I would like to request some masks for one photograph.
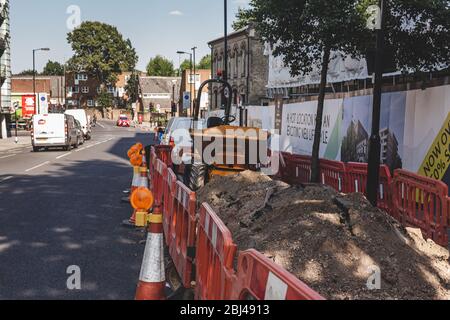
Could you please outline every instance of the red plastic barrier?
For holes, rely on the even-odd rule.
[[[262,300],[323,300],[325,299],[293,275],[267,258],[262,254],[254,250],[249,250],[240,254],[238,266],[237,279],[233,288],[233,292],[231,298],[233,300],[247,300],[251,299]]]
[[[196,193],[192,191],[180,182],[177,181],[174,196],[174,210],[173,210],[169,233],[170,241],[169,250],[176,269],[180,277],[185,288],[190,288],[193,277],[193,267],[195,255],[194,252],[196,243],[196,206],[197,202],[196,197]]]
[[[172,160],[172,146],[160,145],[156,145],[158,146],[154,146],[157,157],[169,167],[171,167],[173,163]]]
[[[177,180],[176,176],[172,169],[167,169],[167,173],[164,177],[164,188],[163,192],[164,196],[163,211],[163,218],[164,216],[163,224],[166,242],[167,245],[170,246],[170,239],[171,241],[170,233],[170,229],[175,203],[175,195]]]
[[[227,300],[231,297],[233,282],[235,275],[233,264],[237,248],[233,242],[231,233],[222,221],[207,203],[201,207],[198,229],[196,260],[196,300]]]
[[[162,161],[158,159],[156,162],[154,170],[154,175],[152,183],[152,190],[154,195],[155,201],[155,206],[162,206],[163,204],[164,188],[164,177],[167,173],[167,166]]]
[[[296,184],[309,183],[311,180],[311,157],[309,156],[294,155],[289,153],[282,153],[282,164],[280,170],[280,174],[283,181],[290,184]]]
[[[368,164],[364,163],[345,163],[347,176],[345,186],[345,193],[353,193],[358,192],[366,195],[367,180],[368,172]],[[388,166],[382,165],[380,168],[380,183],[378,195],[378,207],[390,213],[392,205],[392,193],[390,189],[391,187],[392,179],[390,171]]]
[[[155,173],[156,163],[158,159],[155,149],[155,147],[151,147],[150,161],[149,166],[149,173],[150,187],[153,191],[153,182],[155,177]]]
[[[346,175],[346,168],[344,163],[342,162],[320,159],[320,171],[321,183],[328,186],[333,187],[336,191],[340,192],[344,192]]]
[[[449,223],[448,214],[448,188],[446,184],[440,181],[420,176],[416,174],[403,170],[396,170],[393,181],[393,201],[395,213],[398,220],[404,225],[420,228],[423,233],[425,238],[430,239],[443,246],[447,247],[448,243],[448,227]]]

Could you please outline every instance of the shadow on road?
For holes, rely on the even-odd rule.
[[[46,174],[33,176],[17,175],[0,184],[0,299],[133,299],[141,265],[144,247],[138,243],[145,237],[142,231],[124,228],[120,223],[131,216],[131,205],[121,203],[122,191],[128,187],[131,182],[131,168],[119,161],[109,160],[85,160],[67,164],[53,165]],[[139,140],[149,143],[138,134],[135,138],[124,138],[119,140],[108,152],[125,159],[127,148]],[[81,267],[81,290],[67,290],[68,267],[73,265]],[[0,174],[0,180],[7,177]]]

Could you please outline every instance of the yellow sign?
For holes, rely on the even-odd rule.
[[[422,164],[419,171],[420,175],[438,180],[442,180],[444,177],[450,165],[450,113],[449,113],[441,130],[433,143]]]

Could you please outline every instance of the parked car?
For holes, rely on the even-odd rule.
[[[78,140],[80,145],[83,145],[85,141],[84,134],[81,123],[77,120],[75,120],[75,125],[77,129]]]
[[[80,122],[84,136],[85,140],[90,140],[92,131],[91,127],[86,111],[83,109],[70,109],[65,112],[65,114],[73,116],[74,118]]]
[[[119,120],[117,122],[117,126],[120,127],[129,127],[131,126],[131,122],[128,116],[126,115],[120,115]]]
[[[170,145],[174,147],[175,153],[178,149],[178,153],[181,157],[183,163],[191,160],[192,158],[190,154],[186,154],[181,150],[190,150],[193,144],[190,132],[190,129],[194,128],[200,130],[206,128],[206,119],[199,119],[193,127],[193,118],[187,117],[175,117],[170,120],[167,127],[165,132],[161,140],[161,145]],[[175,167],[175,171],[179,170]]]
[[[80,144],[80,140],[78,134],[78,129],[76,128],[75,119],[73,116],[61,114],[47,114],[43,115],[34,115],[32,121],[32,126],[31,135],[33,150],[34,152],[38,152],[43,148],[47,150],[49,148],[62,148],[65,150],[70,151],[72,147],[77,148]]]

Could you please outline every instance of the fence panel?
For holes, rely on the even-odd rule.
[[[393,181],[393,185],[394,209],[399,220],[403,225],[415,227],[421,229],[425,238],[430,239],[443,246],[448,247],[448,227],[449,223],[448,216],[448,188],[445,183],[432,179],[419,176],[416,174],[403,170],[396,170]]]
[[[156,154],[158,158],[159,159],[169,167],[172,167],[172,155],[171,155],[173,147],[171,146],[162,145],[158,145],[154,147],[155,149]]]
[[[367,180],[368,174],[368,164],[364,163],[354,163],[350,162],[345,164],[347,176],[345,186],[345,193],[353,193],[358,192],[366,195]],[[383,164],[380,168],[380,180],[378,192],[378,207],[390,213],[391,213],[392,201],[392,193],[390,189],[392,183],[392,179],[389,167]]]
[[[311,157],[307,156],[296,155],[288,153],[282,153],[282,164],[280,167],[280,175],[283,181],[292,185],[298,184],[309,183],[311,180]]]
[[[164,216],[163,224],[166,242],[169,247],[171,238],[170,235],[170,230],[172,218],[174,210],[175,202],[175,195],[177,180],[176,176],[172,169],[167,169],[167,173],[164,177],[164,189],[163,218]]]
[[[237,279],[234,284],[231,300],[247,300],[251,299],[262,300],[323,300],[325,299],[293,275],[267,258],[262,254],[254,250],[249,250],[240,254],[239,259],[237,275]]]
[[[156,162],[154,173],[155,173],[154,180],[152,183],[154,197],[155,199],[155,206],[162,206],[163,204],[164,190],[164,176],[166,175],[167,171],[167,166],[162,161],[158,159]]]
[[[196,193],[192,191],[180,182],[176,182],[174,197],[174,208],[169,230],[170,240],[169,251],[175,266],[185,288],[190,288],[193,277],[193,267],[195,255],[196,235]]]
[[[222,221],[207,203],[201,207],[198,231],[196,259],[196,300],[229,300],[231,296],[232,286],[235,279],[235,273],[233,267],[233,263],[236,253],[237,247],[233,242],[231,233]]]
[[[344,192],[344,188],[346,176],[346,171],[345,164],[342,162],[334,161],[330,160],[320,159],[320,171],[321,183],[328,186],[333,187],[336,191],[340,192]]]

